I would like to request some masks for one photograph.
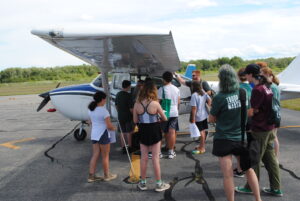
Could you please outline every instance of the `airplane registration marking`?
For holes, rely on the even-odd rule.
[[[14,144],[23,142],[30,141],[35,139],[37,138],[26,138],[24,139],[11,141],[1,144],[0,145],[1,146],[3,146],[9,148],[14,149],[16,150],[22,148],[19,146],[14,145]]]

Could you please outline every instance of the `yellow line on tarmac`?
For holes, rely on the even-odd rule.
[[[7,143],[0,144],[0,146],[2,146],[13,149],[17,150],[15,149],[20,149],[20,146],[17,146],[13,144],[29,141],[36,139],[34,138],[26,138],[24,139],[18,140],[6,142]]]
[[[299,128],[300,126],[300,125],[295,125],[293,126],[283,126],[279,128]]]

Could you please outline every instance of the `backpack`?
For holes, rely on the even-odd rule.
[[[280,111],[280,104],[279,100],[277,100],[273,95],[272,100],[272,108],[270,114],[268,118],[268,124],[275,124],[275,126],[277,129],[280,125],[281,118]]]

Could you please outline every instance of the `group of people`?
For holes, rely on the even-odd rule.
[[[171,83],[174,75],[180,83],[190,87],[191,91],[191,106],[190,123],[195,123],[201,133],[200,144],[193,150],[193,154],[201,154],[205,153],[206,130],[209,122],[216,123],[216,131],[214,135],[212,153],[219,158],[220,167],[223,174],[223,183],[226,196],[229,201],[234,201],[234,191],[241,193],[253,193],[256,201],[261,201],[259,184],[260,164],[239,164],[245,162],[245,158],[240,152],[242,144],[240,88],[246,90],[246,102],[248,118],[246,128],[248,141],[255,139],[259,144],[259,156],[268,172],[270,183],[270,188],[263,188],[264,192],[277,196],[282,196],[278,161],[279,145],[276,126],[267,121],[272,109],[272,98],[280,99],[278,85],[279,81],[265,63],[261,62],[255,64],[251,64],[237,72],[229,65],[223,65],[219,70],[219,92],[215,95],[207,82],[201,79],[201,71],[195,70],[192,74],[192,81],[186,81],[179,75],[168,71],[162,74],[163,86],[158,89],[152,79],[140,80],[131,96],[131,81],[123,80],[122,86],[123,90],[118,93],[115,100],[116,108],[118,112],[118,121],[122,138],[127,140],[129,151],[132,151],[132,133],[136,124],[138,128],[141,156],[141,177],[137,187],[141,190],[147,190],[146,176],[148,159],[152,158],[156,184],[155,191],[160,192],[168,189],[170,185],[162,181],[160,165],[161,149],[167,149],[167,158],[171,159],[175,158],[176,131],[179,129],[178,122],[180,98],[180,90]],[[109,151],[110,147],[109,132],[117,129],[111,123],[108,111],[104,108],[106,97],[104,92],[99,91],[94,96],[94,101],[89,104],[89,113],[92,124],[91,138],[93,145],[93,154],[91,159],[88,182],[93,182],[98,180],[109,181],[118,176],[109,172]],[[247,184],[243,187],[234,187],[233,175],[243,176],[244,173],[247,178]],[[104,177],[96,176],[95,171],[97,162],[99,158],[101,152]],[[164,110],[161,105],[162,99],[170,99],[169,111]],[[233,170],[232,155],[237,157],[237,168]],[[122,150],[126,152],[124,140],[121,140]],[[163,132],[165,139],[165,148],[162,147]]]

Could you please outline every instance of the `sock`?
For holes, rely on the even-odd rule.
[[[139,181],[143,184],[146,184],[146,179],[142,179]]]
[[[159,185],[163,184],[162,183],[162,180],[156,180],[156,184]]]

